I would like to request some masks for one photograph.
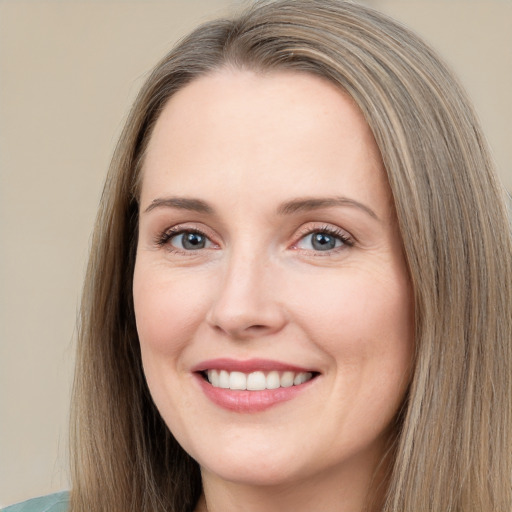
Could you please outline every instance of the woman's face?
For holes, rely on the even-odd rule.
[[[321,475],[364,474],[374,468],[381,454],[408,384],[413,347],[412,294],[392,206],[391,195],[376,144],[361,113],[337,87],[317,77],[293,72],[258,74],[247,71],[221,70],[192,82],[170,99],[158,120],[145,157],[140,204],[140,228],[133,286],[136,317],[145,374],[152,396],[164,420],[181,445],[201,466],[203,473],[227,481],[261,485],[292,482]]]

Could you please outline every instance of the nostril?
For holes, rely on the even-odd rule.
[[[229,330],[229,327],[225,328],[221,325],[213,325],[214,329],[220,332],[225,332],[229,333],[232,331],[242,331],[246,333],[263,333],[266,331],[271,329],[271,327],[263,324],[256,324],[254,325],[250,325],[241,329],[234,328]]]
[[[208,324],[218,333],[241,339],[248,337],[258,336],[262,336],[276,332],[283,328],[286,323],[286,318],[283,312],[277,305],[269,303],[257,304],[252,304],[245,302],[237,301],[238,307],[233,307],[233,300],[230,304],[222,303],[214,304],[208,314],[206,319]]]

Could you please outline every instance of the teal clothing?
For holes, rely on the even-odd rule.
[[[0,512],[67,512],[69,503],[69,494],[68,490],[63,492],[57,493],[33,499],[17,504],[6,507]]]

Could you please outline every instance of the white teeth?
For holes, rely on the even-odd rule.
[[[262,371],[257,371],[247,374],[240,372],[229,372],[225,370],[207,370],[207,377],[212,386],[226,389],[258,391],[268,389],[276,389],[280,387],[288,387],[300,385],[312,379],[313,376],[311,372],[300,372],[296,373],[291,371],[280,372],[276,371],[270,371],[267,375]]]
[[[220,387],[219,376],[219,372],[216,370],[208,370],[207,375],[208,373],[208,379],[211,384],[215,387]]]
[[[262,390],[266,389],[266,378],[263,372],[258,371],[251,373],[247,376],[247,390]]]
[[[270,371],[266,378],[266,385],[267,389],[276,389],[280,387],[280,380],[279,373],[276,371]]]
[[[293,386],[295,374],[291,371],[287,371],[282,374],[280,380],[280,386],[283,387],[289,387]]]
[[[299,373],[295,375],[294,380],[294,385],[299,385],[311,379],[312,378],[312,374],[308,372],[303,372],[305,373]]]
[[[231,372],[229,376],[229,388],[232,390],[245,390],[247,387],[247,377],[245,373],[239,372]]]
[[[225,370],[221,370],[219,374],[219,387],[221,388],[228,389],[229,387],[229,373]],[[212,383],[212,385],[214,385],[215,386],[216,385]]]

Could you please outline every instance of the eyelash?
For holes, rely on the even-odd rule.
[[[354,246],[354,241],[346,231],[329,225],[322,225],[324,226],[311,228],[307,227],[300,231],[297,240],[293,245],[296,249],[307,252],[312,253],[316,256],[331,256],[344,249],[345,248]],[[331,236],[341,241],[342,246],[325,251],[321,251],[301,249],[297,247],[298,243],[306,237],[316,233],[323,234]]]
[[[170,240],[176,236],[182,234],[195,234],[200,235],[204,237],[210,241],[210,238],[205,232],[199,229],[193,228],[184,228],[180,226],[176,226],[166,230],[156,237],[155,244],[159,247],[169,246],[168,247],[169,252],[188,253],[196,252],[191,250],[183,251],[169,244]]]
[[[354,246],[354,241],[344,230],[327,225],[321,227],[305,228],[300,231],[297,240],[293,245],[292,248],[314,254],[320,256],[328,256],[338,252],[344,248]],[[166,230],[157,236],[155,240],[155,246],[160,247],[166,246],[169,252],[181,254],[192,254],[196,252],[195,250],[182,250],[173,246],[169,243],[171,239],[180,234],[196,234],[202,236],[211,241],[211,238],[202,230],[194,228],[184,228],[180,226],[176,226]],[[334,237],[341,241],[342,246],[325,251],[319,251],[303,249],[296,247],[301,240],[315,233],[319,233]],[[197,249],[199,252],[201,249]]]

